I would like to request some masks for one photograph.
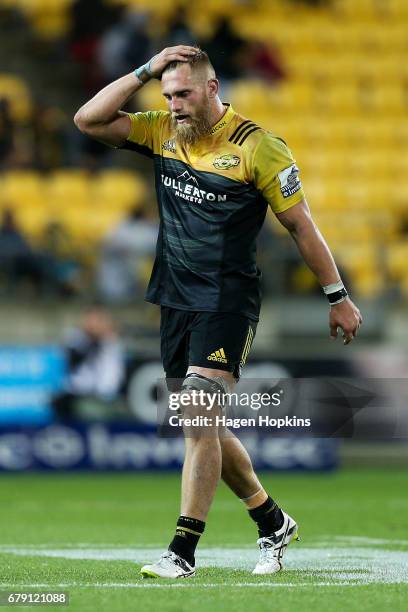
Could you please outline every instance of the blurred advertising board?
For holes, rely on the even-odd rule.
[[[52,412],[49,406],[50,396],[61,388],[65,371],[65,363],[62,351],[56,347],[50,346],[30,347],[18,346],[2,346],[0,350],[0,427],[11,423],[37,425],[49,423],[52,418]]]
[[[170,469],[181,468],[184,455],[184,442],[182,438],[158,438],[155,427],[95,423],[83,425],[52,425],[36,428],[4,428],[0,433],[0,471],[19,472],[29,470],[91,470],[106,471]],[[252,432],[241,437],[257,469],[292,470],[331,470],[337,466],[337,440],[283,438],[275,439]]]

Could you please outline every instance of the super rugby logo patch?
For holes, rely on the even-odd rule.
[[[226,170],[232,167],[236,167],[240,163],[240,159],[238,156],[231,154],[226,154],[216,158],[213,162],[214,167],[218,169],[222,169]]]
[[[278,176],[280,182],[280,186],[281,192],[284,198],[289,197],[298,191],[302,187],[301,182],[298,176],[299,170],[295,164],[292,164],[291,166],[281,171]]]

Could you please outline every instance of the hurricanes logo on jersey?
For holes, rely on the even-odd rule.
[[[213,164],[215,168],[220,169],[228,169],[236,166],[240,163],[240,159],[238,156],[231,154],[226,154],[219,157],[215,158]]]
[[[222,363],[227,363],[227,359],[223,348],[221,348],[211,353],[207,358],[207,360],[212,361],[216,361]]]

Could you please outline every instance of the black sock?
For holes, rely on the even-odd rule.
[[[248,511],[251,518],[254,520],[258,527],[259,537],[267,537],[282,527],[284,521],[282,511],[269,495],[268,498],[264,503],[257,507]]]
[[[169,549],[187,561],[191,566],[195,567],[195,559],[194,554],[200,537],[204,531],[205,526],[205,522],[197,519],[188,517],[181,515],[177,522],[176,533],[172,541],[169,546]]]

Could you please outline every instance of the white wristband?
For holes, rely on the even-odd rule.
[[[330,294],[339,291],[344,288],[344,283],[340,280],[336,283],[330,284],[322,287],[325,294]]]

